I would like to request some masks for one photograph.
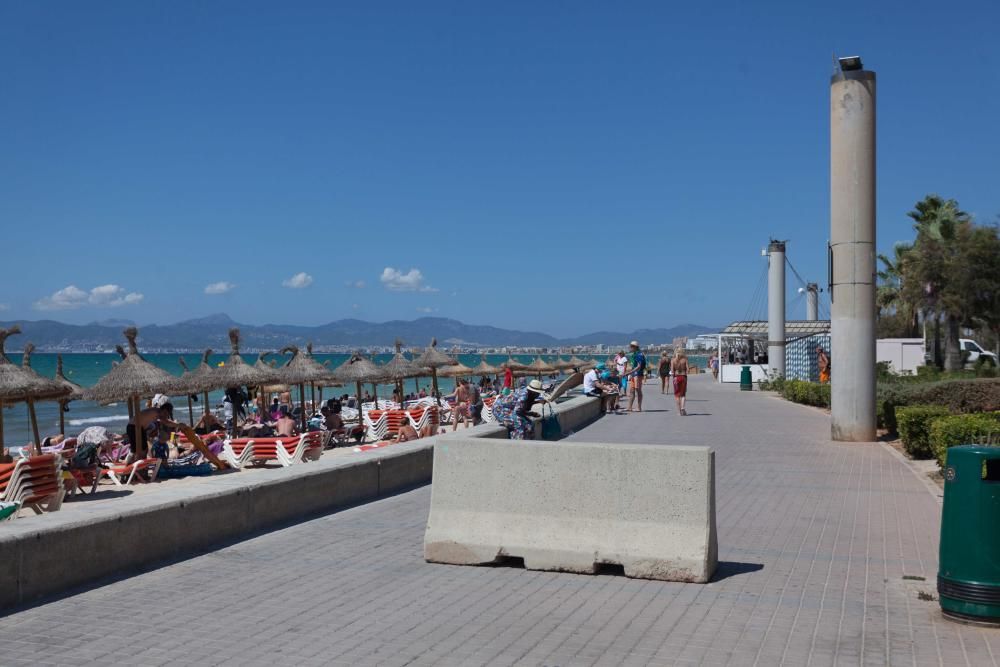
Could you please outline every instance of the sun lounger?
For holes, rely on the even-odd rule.
[[[102,467],[99,473],[101,477],[108,477],[117,486],[126,486],[132,484],[135,480],[145,484],[147,480],[143,479],[140,473],[145,470],[149,470],[149,482],[155,481],[162,460],[155,458],[147,458],[129,463],[106,464],[107,467]]]
[[[61,474],[62,458],[57,454],[44,454],[39,456],[20,458],[14,463],[0,466],[0,500],[10,502],[19,502],[22,507],[29,507],[38,513],[45,511],[56,511],[60,508],[65,494]]]

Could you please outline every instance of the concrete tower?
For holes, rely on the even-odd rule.
[[[805,288],[806,294],[806,321],[818,321],[818,285],[815,283],[808,283]]]
[[[781,241],[771,240],[768,247],[768,365],[770,375],[785,376],[785,242]]]
[[[875,375],[875,341],[876,139],[876,77],[874,72],[864,70],[859,56],[839,59],[840,70],[831,79],[830,113],[831,123],[831,317],[831,386],[832,438],[839,441],[874,441],[876,436]]]

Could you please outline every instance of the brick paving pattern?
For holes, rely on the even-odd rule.
[[[111,663],[157,665],[729,665],[996,665],[1000,649],[1000,631],[957,625],[942,619],[936,602],[918,599],[919,592],[934,593],[940,509],[937,500],[903,463],[878,444],[831,444],[828,417],[820,411],[712,384],[702,376],[692,381],[688,418],[675,414],[672,400],[647,383],[647,413],[608,417],[569,437],[573,440],[711,445],[716,451],[720,572],[709,585],[663,583],[608,575],[587,576],[500,568],[433,565],[422,562],[422,537],[429,501],[429,487],[271,532],[222,549],[0,618],[0,665]]]

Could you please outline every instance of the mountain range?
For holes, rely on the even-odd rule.
[[[511,346],[516,347],[549,347],[598,344],[623,345],[634,338],[644,345],[671,342],[675,337],[700,335],[718,330],[700,325],[684,324],[670,328],[642,329],[631,332],[600,331],[572,338],[558,338],[541,332],[523,331],[480,325],[470,325],[452,319],[427,317],[409,321],[398,320],[376,323],[353,319],[340,320],[316,326],[304,326],[273,324],[257,325],[239,324],[223,313],[167,325],[147,325],[140,328],[138,341],[142,349],[199,350],[209,347],[221,353],[229,349],[228,329],[239,326],[241,334],[241,347],[247,350],[276,349],[287,344],[303,345],[308,341],[317,346],[355,346],[374,347],[391,346],[398,337],[411,346],[424,346],[435,336],[442,346],[463,345],[481,347]],[[124,341],[121,330],[131,322],[116,320],[77,325],[48,320],[0,322],[0,326],[20,325],[24,334],[15,340],[33,342],[40,351],[109,348]]]

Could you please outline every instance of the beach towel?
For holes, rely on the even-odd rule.
[[[208,462],[204,463],[192,465],[170,465],[174,462],[165,466],[161,466],[157,474],[157,479],[161,479],[178,478],[190,476],[208,476],[212,474],[212,466]]]

